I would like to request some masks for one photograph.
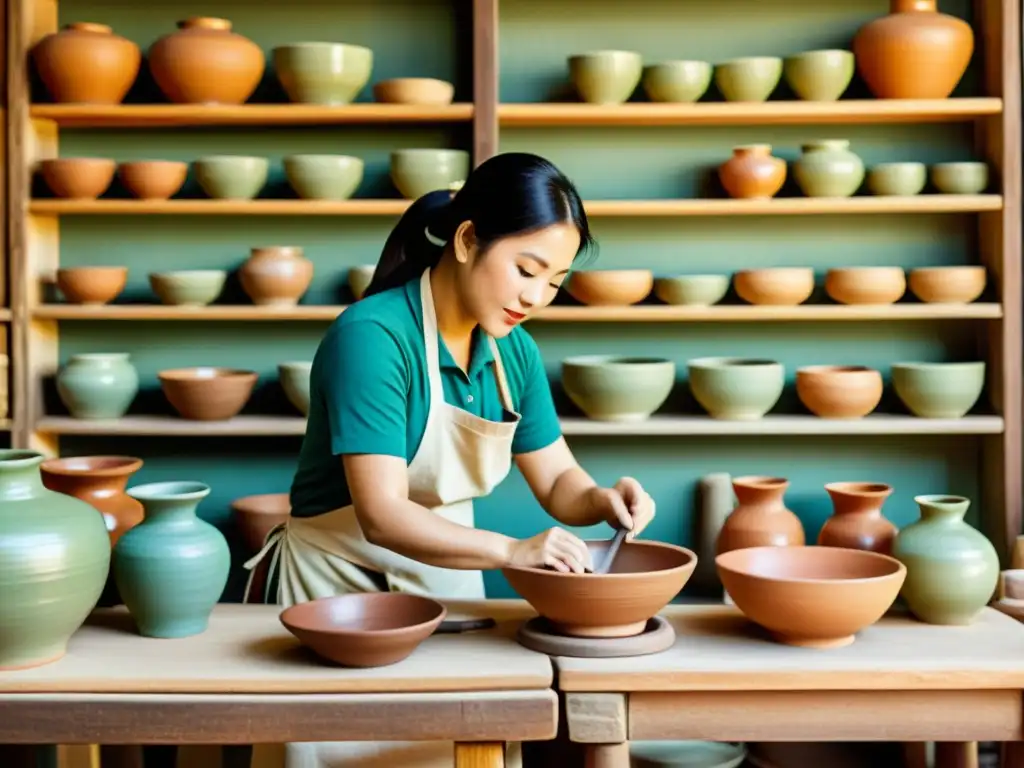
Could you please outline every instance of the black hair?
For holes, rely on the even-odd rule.
[[[496,240],[564,223],[574,224],[581,235],[577,255],[595,244],[580,196],[572,182],[550,162],[537,155],[513,152],[495,155],[473,169],[463,185],[454,195],[448,190],[432,191],[419,198],[406,210],[386,241],[372,280],[363,296],[369,296],[403,284],[422,275],[427,268],[436,266],[444,252],[445,246],[462,222],[471,221],[482,254]]]

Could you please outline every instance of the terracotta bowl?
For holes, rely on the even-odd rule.
[[[58,269],[56,276],[56,285],[69,303],[96,306],[104,305],[115,299],[123,290],[126,284],[128,268],[123,266],[90,266]]]
[[[854,643],[856,633],[879,620],[894,603],[906,577],[906,567],[895,558],[869,551],[817,546],[763,546],[729,551],[716,557],[716,567],[725,590],[736,605],[749,619],[765,628],[779,643],[814,648],[836,648]]]
[[[665,543],[648,541],[627,541],[622,544],[610,574],[574,574],[539,568],[504,567],[502,572],[514,590],[522,597],[561,634],[582,637],[625,637],[641,633],[649,620],[667,605],[683,588],[695,568],[697,556],[689,549]],[[595,563],[600,561],[607,549],[609,541],[586,541]]]
[[[940,267],[917,268],[910,271],[908,283],[911,291],[921,302],[961,304],[973,302],[981,296],[986,286],[987,273],[984,266],[948,266]]]
[[[646,298],[652,291],[654,284],[653,272],[649,270],[592,270],[572,273],[565,283],[565,288],[572,297],[584,304],[594,306],[624,306],[634,304]]]
[[[864,417],[877,407],[883,394],[883,382],[880,372],[864,366],[806,366],[796,371],[796,390],[800,400],[812,413],[821,418],[840,419],[854,419]]]
[[[751,304],[760,305],[798,305],[809,299],[814,289],[814,274],[812,268],[796,267],[780,267],[743,270],[736,272],[733,279],[736,291],[740,298]]]
[[[116,169],[116,161],[108,158],[84,158],[59,158],[43,160],[39,163],[39,171],[46,184],[57,197],[72,199],[96,199],[107,190],[113,180]]]
[[[171,161],[140,161],[121,164],[118,168],[118,175],[125,188],[135,197],[141,199],[168,199],[180,190],[186,179],[189,165],[185,162]]]
[[[257,552],[262,548],[268,533],[276,526],[287,521],[291,513],[290,498],[288,493],[272,493],[246,496],[234,500],[231,504],[231,509],[240,529],[243,540],[250,552]]]
[[[903,267],[857,267],[830,269],[826,274],[825,289],[830,298],[840,303],[850,305],[875,305],[896,303],[904,294],[907,286],[905,273]]]
[[[375,84],[373,88],[374,99],[381,103],[407,104],[439,106],[451,104],[454,96],[454,85],[441,79],[408,77],[385,80]]]
[[[193,420],[225,420],[236,416],[247,402],[258,379],[258,374],[252,371],[215,367],[195,367],[190,368],[163,370],[158,375],[164,395],[182,418]]]
[[[289,607],[280,613],[280,621],[298,640],[326,660],[349,667],[378,667],[396,663],[408,657],[420,643],[432,634],[444,618],[447,612],[444,605],[430,598],[404,593],[357,593],[318,599]]]

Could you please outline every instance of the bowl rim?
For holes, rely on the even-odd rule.
[[[707,370],[747,369],[754,368],[774,368],[782,370],[784,366],[781,362],[767,358],[738,356],[706,356],[689,359],[686,367]]]
[[[818,374],[869,375],[873,377],[880,377],[881,373],[878,369],[867,365],[855,364],[817,364],[799,367],[796,371],[797,377]]]
[[[890,367],[892,371],[938,371],[955,369],[968,370],[984,369],[986,364],[984,360],[975,360],[973,361],[909,361],[893,362]]]
[[[653,574],[662,574],[677,573],[695,566],[698,558],[697,554],[689,548],[664,542],[649,540],[624,541],[624,545],[632,544],[661,549],[677,551],[687,556],[687,560],[682,564],[661,570],[627,573],[611,573],[605,574],[583,573],[564,573],[540,567],[520,566],[502,566],[502,572],[522,573],[531,574],[540,573],[562,579],[585,579],[589,580],[598,579],[620,580],[635,579],[649,576]],[[608,544],[608,539],[583,539],[584,543],[595,543]]]
[[[323,597],[286,607],[279,614],[279,621],[291,632],[294,628],[300,631],[329,635],[333,637],[356,638],[364,639],[374,638],[395,637],[426,629],[433,624],[439,624],[447,614],[447,607],[440,601],[426,596],[400,592],[366,592],[364,593],[350,593]],[[300,613],[313,603],[320,603],[349,600],[363,600],[369,597],[373,599],[394,599],[393,595],[405,599],[412,598],[436,610],[436,615],[425,621],[388,629],[329,629],[313,627],[301,624],[288,619]]]
[[[764,583],[819,584],[831,583],[838,584],[863,584],[883,582],[906,574],[907,567],[895,557],[877,552],[811,544],[798,547],[761,546],[736,549],[715,556],[716,570],[723,570],[731,574]],[[728,564],[729,559],[735,557],[734,553],[751,551],[752,550],[770,550],[774,552],[782,550],[792,550],[841,551],[845,553],[855,553],[849,557],[884,562],[895,567],[893,571],[880,575],[841,579],[826,579],[822,578],[766,576],[739,569]]]
[[[255,379],[259,376],[256,371],[225,366],[201,366],[194,366],[159,370],[157,375],[160,381],[178,382],[183,381],[209,381],[227,379]],[[196,376],[196,372],[202,370],[214,371],[216,375],[208,376]]]
[[[40,466],[41,470],[57,476],[68,477],[82,477],[86,476],[101,477],[117,477],[134,472],[141,468],[144,462],[141,458],[128,455],[110,454],[88,454],[90,455],[54,457],[44,460]]]
[[[562,359],[562,365],[581,368],[628,367],[640,366],[647,367],[660,367],[671,366],[675,369],[675,362],[669,358],[651,355],[606,354],[596,353],[594,354],[572,355]]]

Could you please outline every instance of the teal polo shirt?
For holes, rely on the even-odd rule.
[[[419,277],[406,284],[366,298],[349,307],[330,325],[314,356],[310,384],[310,403],[306,430],[290,495],[293,516],[310,517],[351,504],[341,456],[345,454],[380,454],[401,457],[411,464],[424,434],[430,399]],[[516,411],[522,415],[512,444],[513,455],[531,452],[553,444],[562,434],[546,373],[536,342],[519,326],[497,343]],[[485,338],[475,336],[468,372],[459,368],[439,335],[440,370],[446,402],[488,420],[502,421],[504,412],[497,384],[493,353]]]

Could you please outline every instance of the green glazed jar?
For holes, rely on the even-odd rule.
[[[136,396],[139,388],[139,378],[128,353],[89,353],[73,355],[56,377],[58,395],[72,417],[83,419],[117,419],[125,414]]]
[[[985,536],[964,521],[970,502],[966,497],[946,495],[925,495],[914,498],[920,508],[921,518],[899,532],[894,542],[892,554],[907,567],[907,575],[901,594],[912,614],[926,623],[944,625],[965,625],[971,623],[992,598],[997,585],[1000,566],[995,548]]]
[[[812,142],[803,145],[801,157],[793,164],[793,177],[804,194],[809,197],[850,197],[860,188],[865,176],[865,168],[862,160],[849,149],[850,144],[848,140],[834,139]]]
[[[148,637],[177,638],[200,634],[206,630],[211,612],[222,596],[229,574],[230,554],[227,542],[219,530],[196,515],[198,505],[210,492],[209,486],[198,482],[159,482],[129,488],[127,494],[144,504],[144,520],[119,538],[113,553],[113,572],[117,587],[141,634]]]
[[[45,457],[40,453],[24,450],[0,450],[0,592],[0,670],[38,666],[58,660],[65,654],[69,640],[96,605],[107,579],[110,560],[110,543],[103,517],[89,503],[48,489],[43,485],[39,467]]]

